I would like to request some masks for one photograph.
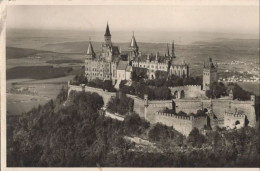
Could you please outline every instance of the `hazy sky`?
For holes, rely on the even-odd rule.
[[[222,32],[250,33],[259,34],[259,6],[9,6],[7,12],[7,28],[30,28],[53,29],[74,29],[103,31],[107,21],[108,21],[111,28],[115,31],[119,30],[134,31],[142,30],[163,31],[179,31]]]

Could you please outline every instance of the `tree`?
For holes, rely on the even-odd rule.
[[[221,98],[219,97],[227,95],[226,93],[226,89],[227,89],[223,83],[221,82],[217,83],[219,82],[215,82],[210,85],[210,89],[206,91],[206,96],[209,98]]]
[[[188,137],[188,142],[194,147],[201,147],[203,143],[204,143],[206,139],[205,138],[202,134],[200,134],[198,129],[196,128],[194,128],[190,133]]]
[[[167,100],[171,99],[171,92],[169,88],[165,86],[166,87],[159,87],[154,89],[154,94],[156,99],[163,100]]]

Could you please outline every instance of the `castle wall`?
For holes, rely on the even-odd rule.
[[[78,92],[82,91],[89,92],[94,92],[98,94],[103,97],[104,105],[105,107],[109,101],[111,97],[115,97],[116,95],[116,93],[115,92],[111,92],[103,91],[102,89],[85,86],[82,86],[68,85],[69,87],[68,94],[69,94],[71,90],[78,91]]]
[[[174,99],[174,101],[176,104],[176,112],[182,111],[189,114],[190,113],[195,113],[198,111],[196,110],[202,109],[202,105],[201,100],[197,99],[192,100],[184,99]]]
[[[249,123],[248,124],[249,126],[254,127],[256,126],[256,117],[255,108],[253,102],[249,101],[242,101],[234,100],[231,104],[231,110],[234,111],[237,109],[238,113],[242,113],[246,115],[246,119],[247,119]]]
[[[187,86],[183,86],[169,87],[170,91],[171,89],[171,93],[174,97],[175,92],[177,91],[178,93],[182,91],[183,89],[184,93],[184,98],[199,98],[204,97],[205,92],[201,90],[201,86],[199,85],[185,85]]]
[[[224,123],[225,127],[232,129],[237,128],[237,129],[243,127],[245,124],[245,115],[235,114],[229,113],[225,113],[224,116]]]
[[[184,116],[179,116],[167,113],[165,113],[157,112],[155,115],[155,120],[159,122],[168,126],[171,126],[176,130],[186,136],[188,136],[190,132],[191,132],[193,128],[198,128],[199,130],[202,128],[204,128],[204,125],[207,125],[207,119],[206,117],[202,117]]]
[[[176,128],[186,134],[191,128],[195,127],[199,128],[203,128],[207,121],[203,120],[198,120],[192,124],[190,129],[189,126],[185,128],[187,124],[181,122],[171,121],[173,120],[168,120],[163,116],[157,116],[157,112],[162,110],[166,108],[172,109],[173,101],[176,105],[176,114],[180,111],[187,113],[196,113],[197,110],[212,109],[212,110],[218,121],[218,126],[222,127],[230,124],[225,123],[225,118],[224,116],[225,112],[229,111],[234,113],[236,109],[240,115],[240,113],[245,115],[249,122],[249,126],[255,127],[256,121],[255,110],[252,101],[240,101],[228,99],[209,99],[205,100],[197,99],[184,99],[162,100],[156,100],[148,101],[146,106],[145,100],[142,99],[136,96],[127,94],[126,95],[134,100],[134,110],[139,116],[144,118],[151,123],[155,123],[159,122],[164,123],[168,125],[172,122],[177,125],[179,124],[181,128]],[[77,86],[68,84],[69,88],[68,94],[71,90],[80,91],[84,91],[95,92],[102,96],[105,104],[106,105],[112,96],[116,96],[116,93],[103,91],[102,89],[94,88],[86,86]]]

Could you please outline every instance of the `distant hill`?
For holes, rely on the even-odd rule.
[[[14,47],[7,47],[6,50],[6,57],[9,59],[23,58],[27,57],[31,55],[34,55],[38,53],[46,52],[48,51],[43,51],[31,49],[18,48]]]

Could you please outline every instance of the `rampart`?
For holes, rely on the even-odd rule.
[[[205,92],[201,90],[201,85],[184,85],[186,86],[182,86],[170,87],[169,88],[171,91],[172,97],[173,95],[176,99],[183,98],[200,98],[205,97]]]
[[[166,108],[171,109],[175,108],[176,113],[182,111],[188,114],[191,113],[195,113],[199,110],[212,110],[218,121],[218,126],[222,127],[226,126],[224,114],[228,110],[232,112],[236,110],[240,113],[245,115],[245,117],[248,121],[249,126],[255,127],[256,121],[254,102],[252,101],[242,101],[227,99],[184,99],[162,100],[150,100],[142,99],[136,96],[127,94],[126,95],[134,100],[134,111],[147,120],[152,123],[160,122],[169,125],[171,121],[177,125],[181,125],[177,129],[182,132],[186,133],[194,127],[198,122],[194,122],[191,127],[186,122],[191,121],[183,119],[179,124],[176,120],[167,120],[168,116],[161,115],[157,115],[157,112],[162,110]],[[68,87],[69,87],[68,94],[71,90],[80,91],[86,91],[95,92],[102,96],[104,101],[105,106],[107,104],[111,97],[116,96],[116,93],[112,92],[107,92],[97,88],[89,87],[85,85],[78,86],[72,85],[71,86],[69,82]],[[196,90],[199,86],[194,86]],[[190,85],[186,87],[191,87]],[[200,127],[200,124],[197,126]]]
[[[207,125],[207,117],[205,116],[197,116],[199,117],[193,116],[179,116],[174,114],[159,112],[157,112],[155,117],[159,122],[164,124],[168,126],[171,126],[176,130],[182,133],[183,135],[188,136],[192,129],[195,128],[201,129],[204,128],[204,125]]]
[[[116,93],[114,92],[108,92],[98,88],[95,88],[84,85],[84,84],[79,86],[75,85],[70,85],[72,84],[68,83],[68,96],[71,90],[72,92],[72,90],[80,92],[81,91],[90,92],[94,92],[98,94],[103,97],[104,105],[105,107],[109,101],[111,97],[115,97],[116,95]]]
[[[245,117],[247,117],[243,114],[239,114],[226,112],[224,114],[224,123],[225,127],[232,129],[236,128],[240,128],[244,126],[245,126]]]

